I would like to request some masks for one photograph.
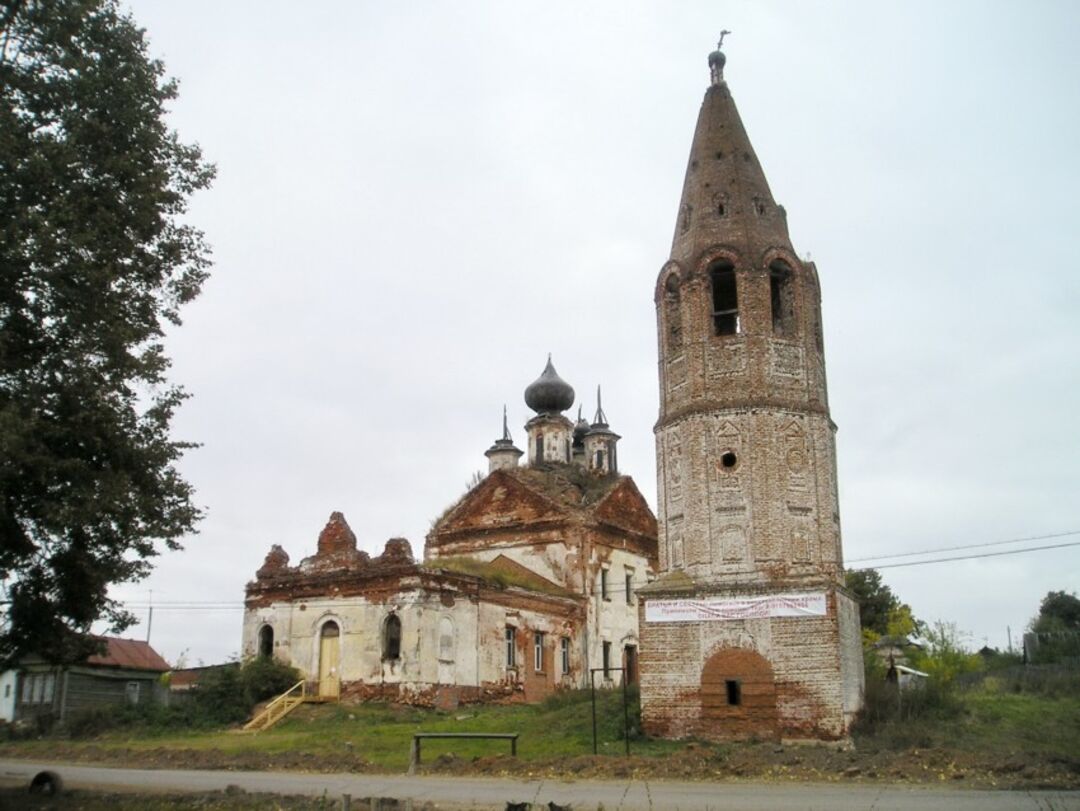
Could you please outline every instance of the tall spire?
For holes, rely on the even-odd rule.
[[[608,425],[606,416],[603,411],[601,397],[601,388],[598,383],[597,390],[597,407],[593,422],[593,427],[607,427]]]
[[[506,405],[504,403],[502,430],[502,437],[494,442],[492,446],[485,453],[489,460],[489,472],[506,467],[516,467],[523,452],[514,445],[508,426]]]
[[[711,80],[700,109],[689,158],[672,246],[671,258],[690,270],[701,257],[703,251],[718,245],[725,245],[755,257],[770,246],[791,249],[784,210],[776,204],[723,75],[726,56],[718,49],[709,55]]]

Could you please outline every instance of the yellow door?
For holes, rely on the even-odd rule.
[[[322,629],[320,639],[319,666],[319,696],[326,698],[337,698],[340,692],[339,665],[339,628],[335,622],[327,622]]]

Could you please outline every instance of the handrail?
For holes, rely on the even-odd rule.
[[[307,693],[305,680],[301,680],[280,695],[271,700],[254,718],[245,725],[243,729],[251,729],[256,727],[267,728],[305,700]],[[293,695],[299,687],[300,691],[300,696]],[[278,708],[281,712],[275,712]]]

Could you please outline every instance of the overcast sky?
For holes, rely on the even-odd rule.
[[[795,249],[817,263],[821,282],[832,417],[837,422],[842,526],[846,559],[1079,531],[1080,245],[1078,241],[1080,5],[1070,2],[748,3],[694,2],[400,3],[134,0],[129,7],[181,88],[170,123],[218,165],[218,181],[194,200],[190,215],[214,247],[214,273],[169,340],[174,378],[193,395],[175,418],[175,437],[204,443],[182,462],[208,515],[183,552],[163,554],[151,579],[116,593],[138,607],[154,592],[153,644],[169,661],[216,663],[240,651],[243,588],[275,542],[296,561],[311,553],[331,511],[343,510],[364,549],[376,555],[390,536],[407,536],[419,557],[431,520],[462,493],[498,433],[504,402],[519,446],[528,415],[521,392],[542,371],[548,351],[590,416],[598,383],[612,428],[621,434],[620,464],[655,506],[656,334],[652,287],[669,250],[694,121],[708,80],[706,57],[725,27],[726,77],[777,201],[786,207]],[[885,579],[921,619],[956,621],[975,647],[1016,641],[1048,589],[1080,590],[1080,546],[1012,556],[882,570]],[[1078,534],[1028,545],[1078,542]]]

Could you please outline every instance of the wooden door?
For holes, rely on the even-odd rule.
[[[320,637],[319,660],[319,696],[326,698],[335,698],[339,696],[340,688],[340,681],[339,674],[340,632],[336,623],[328,622],[322,628]]]

